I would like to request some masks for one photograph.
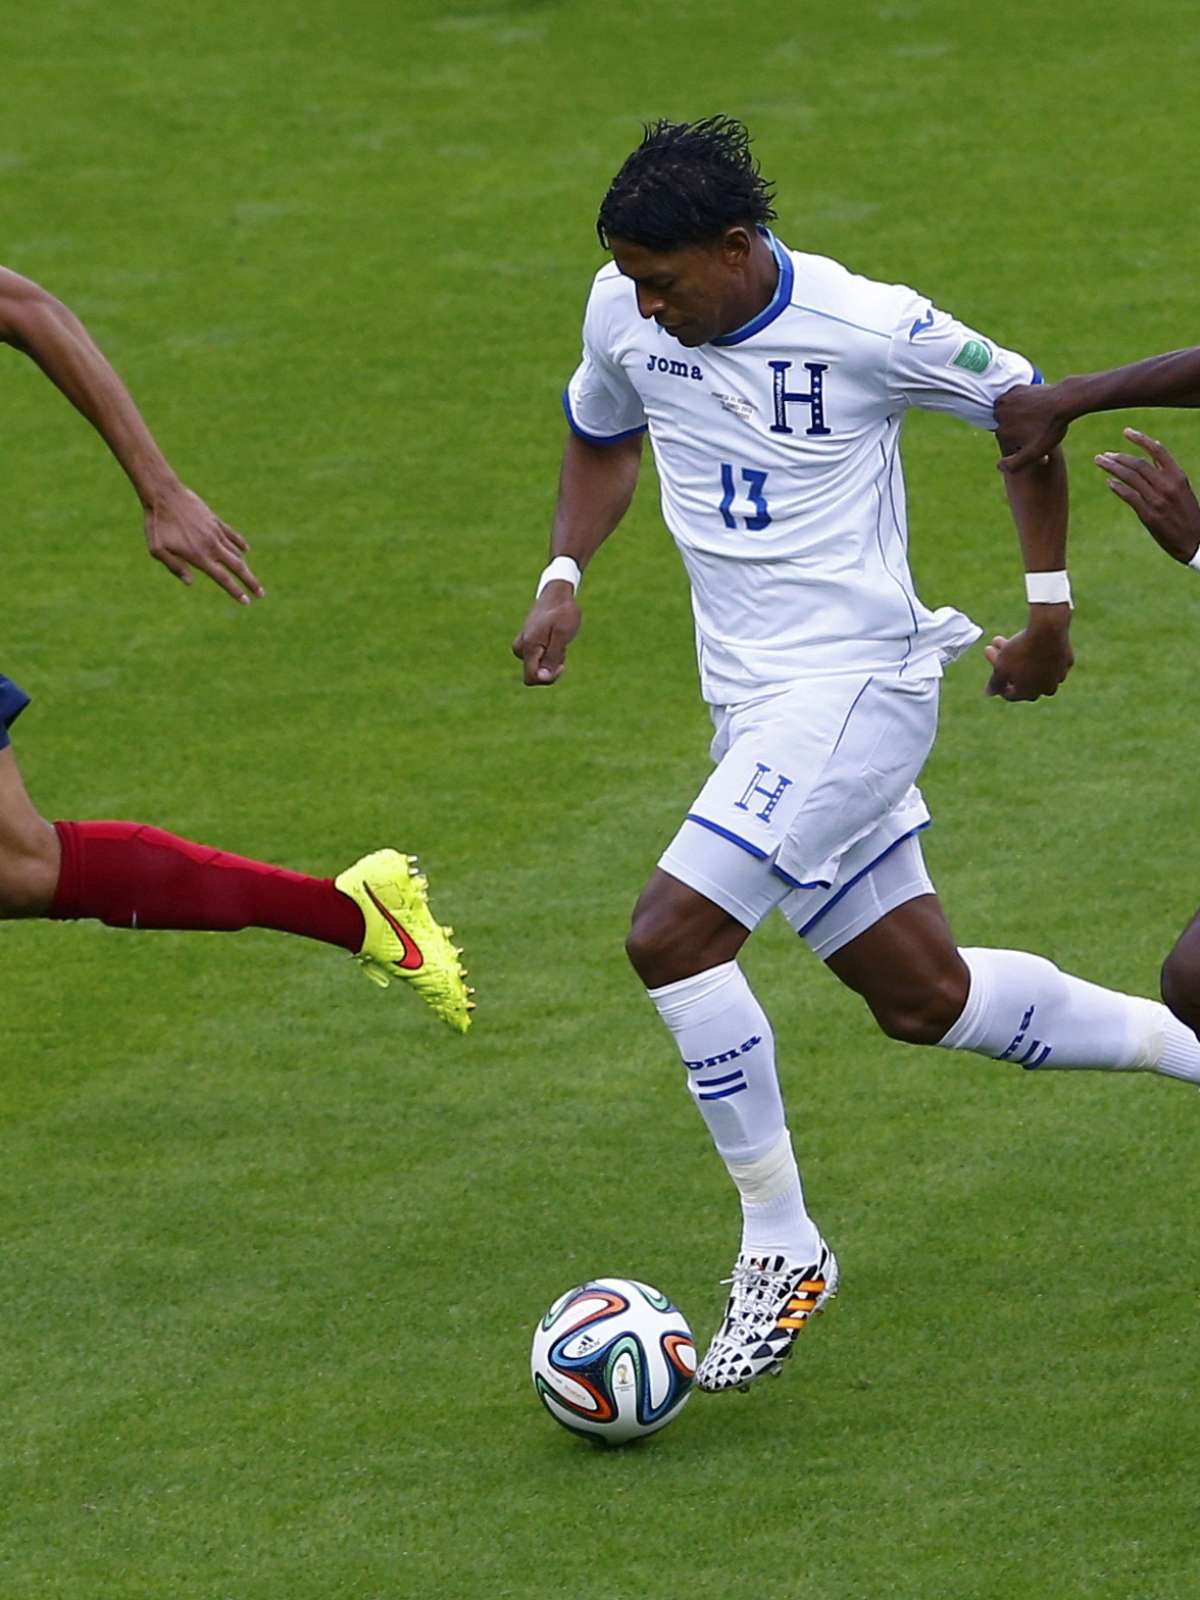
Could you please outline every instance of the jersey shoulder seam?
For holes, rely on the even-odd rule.
[[[828,311],[793,300],[789,302],[789,309],[794,309],[823,318],[888,341],[893,338],[893,331],[885,331],[862,324]]]

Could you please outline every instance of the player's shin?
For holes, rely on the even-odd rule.
[[[939,1047],[967,1050],[1032,1069],[1148,1070],[1200,1083],[1200,1041],[1158,1002],[1105,989],[1063,972],[1045,958],[1024,952],[965,948],[960,953],[970,972],[970,991],[962,1015],[939,1042]]]
[[[53,920],[94,919],[119,928],[230,931],[256,926],[297,934],[355,951],[363,941],[363,913],[327,879],[315,878],[202,845],[140,822],[108,821],[61,821],[54,823],[61,848],[60,880],[48,914]]]
[[[736,962],[731,962],[648,992],[663,1021],[672,1032],[687,1071],[689,1089],[742,1200],[744,1252],[763,1256],[781,1254],[802,1261],[816,1259],[821,1236],[806,1212],[802,1187],[788,1135],[775,1067],[773,1035],[768,1020]]]

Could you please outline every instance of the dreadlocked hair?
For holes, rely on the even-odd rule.
[[[597,221],[597,233],[603,248],[609,248],[612,236],[652,250],[669,251],[718,238],[728,226],[762,224],[777,216],[773,207],[774,187],[763,178],[751,153],[749,132],[739,120],[723,116],[713,116],[691,123],[673,123],[663,119],[645,126],[641,145],[627,157],[602,202]]]

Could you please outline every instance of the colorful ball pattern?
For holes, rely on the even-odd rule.
[[[553,1302],[535,1331],[531,1357],[532,1376],[537,1393],[554,1419],[571,1431],[612,1444],[621,1444],[659,1431],[678,1414],[689,1397],[696,1365],[695,1341],[686,1319],[665,1295],[639,1280],[608,1277],[593,1279],[566,1292]]]

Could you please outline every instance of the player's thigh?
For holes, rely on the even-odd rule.
[[[793,895],[783,906],[789,921],[842,982],[864,997],[880,1025],[893,1037],[919,1043],[937,1042],[960,1016],[969,989],[969,975],[925,866],[918,835],[914,833],[890,843],[879,857],[861,866],[817,908],[803,922],[803,897]]]

